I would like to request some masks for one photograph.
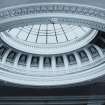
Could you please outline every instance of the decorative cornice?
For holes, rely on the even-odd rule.
[[[70,65],[69,62],[69,60],[66,61],[64,60],[64,64],[65,65],[57,66],[56,59],[57,56],[53,55],[49,57],[53,58],[55,59],[51,59],[51,62],[55,62],[55,66],[54,64],[50,67],[46,67],[42,64],[44,64],[44,62],[43,58],[47,57],[46,55],[40,56],[40,61],[42,57],[42,63],[41,61],[38,67],[31,67],[31,60],[28,59],[30,59],[29,54],[25,54],[28,56],[27,62],[28,60],[29,62],[21,64],[20,66],[19,61],[19,59],[21,54],[23,54],[23,52],[18,51],[18,55],[17,53],[16,58],[12,63],[9,61],[7,61],[8,51],[10,51],[13,49],[8,49],[4,55],[1,61],[0,62],[0,76],[1,80],[4,80],[9,82],[23,85],[36,86],[56,86],[65,85],[69,84],[70,85],[89,82],[90,81],[94,79],[98,78],[103,75],[105,74],[105,72],[104,67],[105,69],[104,55],[101,49],[99,47],[97,50],[99,54],[96,58],[92,58],[92,55],[91,55],[91,59],[90,58],[88,58],[89,60],[87,61],[83,61],[83,63],[79,57],[78,52],[80,51],[72,52],[72,54],[75,54],[76,60],[77,63],[75,64]],[[89,52],[88,49],[90,46],[87,46],[87,48],[85,46],[84,50],[83,48],[78,50],[83,50],[85,51],[87,49],[88,52]],[[63,59],[67,59],[66,57],[69,54],[57,55],[60,56],[66,56]],[[90,53],[86,53],[88,57]],[[100,52],[102,52],[102,55],[100,55]],[[36,55],[31,55],[34,56],[38,56]],[[79,59],[80,63],[78,61]],[[92,59],[92,62],[91,60]]]
[[[23,21],[22,25],[23,24],[29,24],[29,22],[22,20],[26,18],[30,20],[34,17],[38,19],[36,20],[40,22],[45,21],[41,18],[43,18],[44,14],[48,16],[49,17],[45,17],[47,22],[53,18],[57,18],[57,22],[67,22],[72,23],[72,24],[77,22],[78,23],[82,25],[85,25],[93,28],[93,26],[95,26],[94,28],[96,29],[105,30],[105,20],[104,22],[105,16],[105,10],[101,8],[89,6],[79,5],[75,4],[59,3],[45,3],[39,4],[35,3],[37,4],[32,4],[21,6],[8,7],[0,10],[0,20],[2,21],[1,24],[5,23],[6,26],[6,23],[4,22],[9,22],[10,26],[16,24],[16,23],[12,21],[16,21],[19,19],[20,23]],[[58,19],[57,14],[62,14]],[[72,19],[72,16],[76,16],[74,17]],[[93,24],[91,27],[91,23]],[[68,16],[66,19],[67,14]],[[97,22],[96,20],[97,18]],[[7,27],[9,28],[9,26]],[[50,15],[47,15],[48,14]],[[82,17],[83,16],[85,17]]]
[[[3,11],[3,8],[0,12],[0,18],[5,18],[14,17],[28,15],[32,14],[36,15],[34,14],[47,13],[64,13],[77,14],[82,15],[95,17],[102,18],[104,19],[105,15],[105,11],[103,9],[92,7],[88,7],[81,5],[82,6],[78,5],[69,4],[63,3],[65,4],[57,3],[53,3],[49,4],[42,4],[38,5],[40,4],[37,5],[37,4],[29,6],[28,5],[23,7],[19,7],[19,6],[15,8],[16,7],[12,8],[14,7],[9,8],[5,8]]]

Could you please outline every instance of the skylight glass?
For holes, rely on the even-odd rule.
[[[38,24],[38,25],[36,24],[34,25],[30,25],[22,27],[16,28],[10,29],[12,30],[7,30],[7,31],[11,37],[16,38],[14,39],[19,39],[19,40],[33,43],[38,44],[55,44],[64,43],[70,41],[68,42],[73,41],[75,41],[80,39],[86,36],[91,32],[91,29],[86,27],[77,26],[68,24]]]

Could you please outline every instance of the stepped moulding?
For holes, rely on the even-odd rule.
[[[90,0],[85,2],[82,0],[56,0],[50,1],[52,0],[46,0],[40,1],[34,0],[32,3],[32,0],[11,0],[11,4],[6,2],[7,0],[0,1],[0,79],[6,81],[17,84],[33,86],[53,86],[70,85],[68,86],[85,83],[90,83],[97,80],[101,77],[105,76],[105,8],[103,4],[100,4],[100,1],[96,0],[94,3]]]

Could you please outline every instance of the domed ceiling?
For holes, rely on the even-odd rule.
[[[96,11],[98,10],[105,12],[102,9],[90,6],[80,5],[76,4],[58,3],[49,3],[48,4],[44,3],[28,4],[14,6],[0,9],[0,19],[2,20],[0,23],[0,79],[6,81],[13,83],[22,85],[39,86],[56,86],[67,85],[71,86],[73,84],[78,84],[91,81],[96,79],[105,75],[105,69],[104,71],[105,65],[105,32],[104,34],[105,27],[103,19],[102,14],[98,14]],[[89,12],[87,8],[87,7],[89,7]],[[95,15],[93,12],[95,11]],[[95,20],[100,19],[97,21]]]
[[[10,30],[4,31],[6,32],[1,33],[1,37],[5,42],[9,42],[8,44],[13,47],[19,50],[20,50],[31,53],[38,54],[56,54],[68,52],[75,50],[82,47],[87,44],[97,35],[97,31],[90,28],[85,27],[81,26],[77,26],[68,24],[39,24],[35,25],[30,25],[22,27],[16,28],[14,28]],[[29,47],[26,49],[27,45]]]

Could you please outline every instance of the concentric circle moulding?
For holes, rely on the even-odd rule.
[[[92,28],[104,30],[105,26],[104,27],[105,20],[104,22],[105,13],[104,9],[95,7],[93,6],[88,6],[75,4],[67,3],[38,3],[34,4],[31,4],[16,6],[4,8],[3,7],[0,11],[0,24],[3,24],[0,27],[1,30],[4,30],[8,28],[13,28],[13,27],[25,24],[39,23],[40,25],[40,21],[42,23],[50,23],[52,19],[53,18],[57,18],[56,21],[54,21],[52,22],[63,23],[67,22],[65,23],[75,24],[84,25]]]
[[[105,47],[101,45],[105,45],[105,39],[104,35],[105,27],[105,10],[102,8],[87,5],[71,3],[53,3],[55,2],[40,3],[30,4],[16,5],[0,9],[0,39],[1,37],[0,44],[0,79],[13,83],[24,85],[37,86],[54,86],[69,85],[81,83],[88,83],[88,82],[96,79],[105,75]],[[99,35],[99,29],[102,32]],[[97,39],[94,42],[93,39]],[[101,42],[102,44],[97,43]]]

